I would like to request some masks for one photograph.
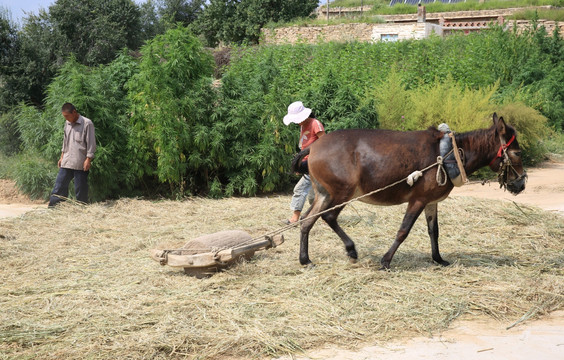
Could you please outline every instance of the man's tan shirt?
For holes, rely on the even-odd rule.
[[[62,149],[63,156],[60,167],[77,170],[83,170],[83,164],[87,157],[93,160],[96,149],[96,145],[94,125],[91,120],[80,115],[77,120],[73,123],[66,120],[64,130],[64,137]]]

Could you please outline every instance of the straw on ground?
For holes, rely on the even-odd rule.
[[[301,268],[298,261],[299,229],[286,231],[286,242],[278,248],[257,253],[253,259],[207,279],[198,280],[170,267],[161,267],[149,258],[150,248],[176,248],[199,235],[237,228],[256,236],[273,230],[288,213],[289,196],[273,196],[260,198],[202,199],[197,198],[180,201],[119,200],[82,207],[68,203],[52,211],[36,211],[16,219],[0,220],[0,358],[103,358],[192,358],[197,359],[231,357],[261,358],[299,352],[329,343],[348,346],[436,332],[447,327],[455,318],[487,316],[512,325],[564,307],[564,218],[529,206],[457,197],[439,203],[440,245],[444,258],[454,264],[445,268],[432,263],[425,221],[420,218],[394,259],[392,272],[379,271],[379,260],[391,244],[403,216],[405,206],[379,207],[356,203],[342,210],[341,223],[358,246],[359,263],[349,265],[340,239],[320,221],[311,232],[310,253],[317,266],[312,269]]]

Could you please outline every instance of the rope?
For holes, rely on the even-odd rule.
[[[437,184],[440,186],[446,185],[447,181],[447,175],[443,165],[443,156],[437,156],[437,161],[423,169],[415,171],[406,177],[393,183],[365,194],[359,196],[343,203],[339,204],[320,212],[306,217],[283,227],[253,238],[242,243],[238,246],[231,248],[235,249],[264,238],[269,238],[284,232],[314,217],[317,217],[341,207],[343,207],[361,199],[375,194],[395,186],[409,179],[413,179],[413,175],[418,172],[424,172],[436,166],[439,166],[436,177]],[[188,251],[188,249],[175,249],[177,250],[163,250],[163,255],[161,256],[167,257],[169,252],[176,251]],[[224,247],[225,248],[217,248],[212,250],[208,249],[203,249],[202,251],[218,253],[218,252],[228,248]],[[454,150],[451,150],[445,157],[449,155]],[[189,249],[191,251],[200,250],[198,249]]]
[[[437,163],[435,163],[439,165],[439,168],[436,174],[436,179],[438,186],[442,186],[446,185],[447,181],[447,176],[446,171],[443,165],[443,158],[439,155],[437,158]],[[444,157],[446,157],[454,150],[452,150]]]
[[[300,224],[305,221],[310,219],[314,217],[320,216],[326,213],[334,210],[338,208],[343,207],[361,199],[375,194],[382,191],[386,190],[408,180],[411,175],[410,175],[384,187],[375,190],[352,199],[343,203],[334,206],[330,208],[315,214],[306,217],[286,226],[281,228],[257,237],[248,241],[255,241],[259,239],[264,237],[273,236],[281,233],[287,230]],[[439,165],[439,170],[436,177],[438,185],[442,186],[446,185],[446,172],[443,165],[443,158],[438,155],[437,160],[434,164],[430,165],[423,169],[417,171],[424,172],[430,169],[435,166]],[[441,172],[444,177],[444,181],[440,182]]]

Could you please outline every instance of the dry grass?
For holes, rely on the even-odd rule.
[[[264,358],[293,353],[330,343],[349,347],[367,342],[378,343],[393,338],[436,333],[461,316],[488,316],[510,325],[522,318],[533,318],[564,307],[564,219],[534,207],[466,198],[448,199],[439,205],[442,257],[454,263],[445,269],[430,261],[430,245],[424,221],[420,218],[393,260],[391,272],[379,271],[379,259],[391,244],[405,207],[377,207],[356,203],[342,211],[341,222],[356,243],[360,258],[355,266],[348,263],[341,240],[321,221],[312,230],[309,255],[318,266],[307,270],[298,265],[298,229],[287,231],[285,245],[259,253],[251,260],[202,281],[169,267],[163,267],[149,258],[149,248],[179,246],[198,235],[240,228],[255,236],[279,228],[279,220],[289,215],[289,196],[273,196],[268,198],[192,199],[181,202],[129,200],[95,204],[85,208],[70,204],[51,211],[36,211],[18,219],[0,220],[0,358],[36,359],[179,358],[200,359],[229,357]]]

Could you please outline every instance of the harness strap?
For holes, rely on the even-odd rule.
[[[454,134],[452,132],[448,134],[452,141],[454,156],[456,160],[457,165],[459,169],[461,178],[463,184],[468,182],[467,176],[464,167],[462,160],[460,156],[459,150],[457,146]]]
[[[489,166],[493,166],[492,165],[496,159],[501,158],[502,154],[511,144],[515,139],[515,135],[513,135],[508,142],[504,144],[501,140],[502,140],[501,135],[500,138],[501,144],[496,155],[497,156],[493,158],[489,165]]]

